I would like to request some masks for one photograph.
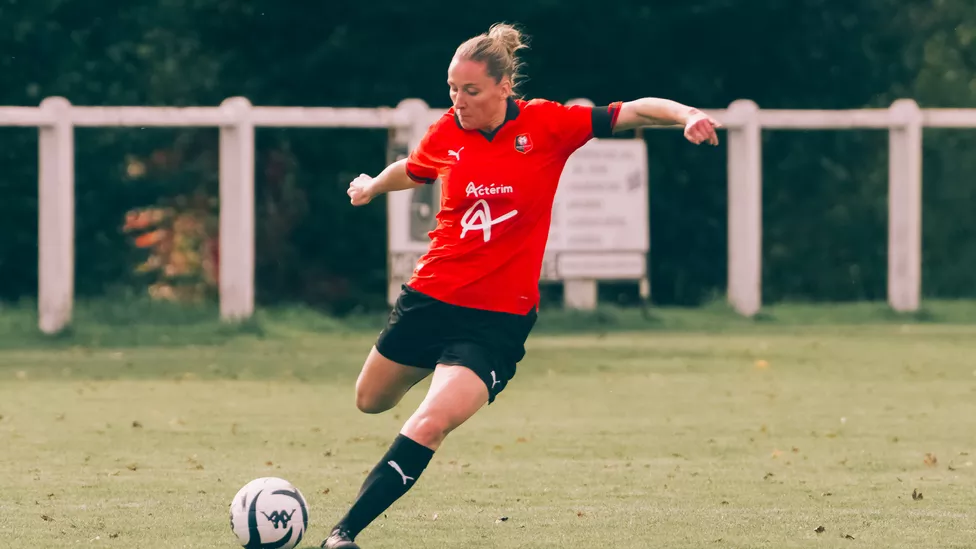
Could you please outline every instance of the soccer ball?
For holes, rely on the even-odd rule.
[[[273,477],[264,477],[253,480],[242,487],[232,500],[230,508],[231,528],[245,549],[293,549],[300,543],[308,525],[308,514],[306,502],[300,491],[288,481]]]

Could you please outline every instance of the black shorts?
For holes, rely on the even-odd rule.
[[[488,387],[490,404],[514,376],[517,364],[525,355],[524,344],[537,318],[535,310],[526,315],[521,315],[462,307],[446,303],[404,285],[389,317],[388,323],[379,336],[376,345],[378,352],[385,357],[400,364],[416,367],[434,369],[437,364],[461,365],[474,371]]]

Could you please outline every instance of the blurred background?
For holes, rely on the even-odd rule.
[[[517,377],[496,403],[451,437],[411,496],[363,536],[371,549],[418,547],[800,547],[972,547],[976,487],[976,129],[922,129],[922,309],[902,315],[887,305],[889,132],[885,130],[762,130],[762,314],[746,318],[727,305],[729,133],[717,148],[692,146],[675,130],[647,130],[650,308],[642,306],[637,283],[601,283],[596,311],[563,310],[560,284],[545,285],[544,306]],[[218,316],[218,128],[74,127],[75,261],[73,324],[51,336],[38,329],[38,128],[0,126],[0,546],[23,547],[237,547],[227,523],[227,507],[238,488],[256,477],[282,476],[301,488],[312,510],[307,544],[317,543],[347,508],[369,468],[423,397],[423,387],[412,390],[391,414],[365,415],[355,409],[355,380],[387,316],[387,196],[363,208],[352,208],[344,191],[355,175],[379,173],[387,164],[390,130],[257,128],[255,135],[256,306],[253,318],[230,325]],[[904,97],[924,108],[976,108],[976,11],[972,0],[498,0],[481,2],[293,0],[0,0],[0,107],[32,107],[59,95],[78,106],[214,106],[239,95],[260,107],[393,107],[412,97],[440,110],[450,107],[446,71],[457,45],[500,21],[517,24],[530,38],[520,93],[562,102],[584,97],[597,105],[655,95],[711,110],[749,99],[763,109],[885,109]],[[56,290],[48,312],[56,321],[64,312]]]
[[[47,96],[64,96],[76,105],[213,106],[238,94],[261,106],[393,107],[405,98],[420,98],[433,107],[449,107],[446,68],[457,45],[499,21],[517,23],[530,37],[521,94],[561,101],[583,97],[599,104],[648,96],[666,97],[703,108],[726,108],[734,99],[752,99],[762,108],[841,109],[888,106],[897,98],[913,98],[923,107],[973,107],[976,99],[976,17],[965,0],[772,0],[618,1],[611,4],[564,0],[457,3],[379,0],[368,2],[275,0],[0,0],[0,106],[35,106]],[[176,301],[216,300],[216,273],[218,131],[214,128],[80,128],[76,130],[76,294],[79,299],[130,296]],[[388,133],[375,130],[258,128],[256,136],[256,298],[259,306],[302,304],[333,314],[386,310],[386,207],[351,208],[343,190],[359,172],[377,174],[385,165]],[[765,131],[763,138],[763,302],[885,300],[887,271],[887,131]],[[691,147],[675,132],[646,132],[650,171],[650,281],[655,305],[698,306],[721,298],[725,291],[727,251],[726,150]],[[972,274],[976,266],[976,130],[924,130],[923,299],[976,297]],[[0,301],[29,302],[37,298],[37,129],[0,127]],[[634,303],[637,289],[601,286],[601,302]]]

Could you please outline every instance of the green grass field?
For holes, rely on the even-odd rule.
[[[643,321],[637,316],[551,317],[531,339],[518,375],[499,399],[449,438],[413,490],[358,538],[366,549],[445,547],[789,548],[794,547],[949,548],[976,547],[976,326],[937,320],[967,316],[949,307],[931,317],[902,319],[863,306],[818,316],[823,309],[798,307],[775,312],[764,322],[739,321],[717,311],[671,311]],[[259,321],[234,330],[195,318],[142,328],[124,319],[111,324],[84,310],[75,331],[51,340],[35,335],[24,311],[0,313],[0,437],[0,546],[14,548],[232,548],[238,545],[229,528],[228,505],[237,489],[252,478],[271,475],[287,478],[302,490],[310,506],[310,526],[303,547],[317,547],[423,394],[424,382],[395,410],[372,417],[356,412],[352,399],[355,376],[375,335],[376,319],[345,328],[310,313],[266,313]]]

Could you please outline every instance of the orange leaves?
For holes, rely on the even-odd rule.
[[[144,262],[135,267],[135,272],[142,274],[156,273],[156,280],[149,285],[148,292],[152,299],[174,301],[199,301],[216,288],[218,278],[217,221],[209,201],[200,197],[196,200],[179,197],[177,202],[181,209],[152,207],[134,210],[127,212],[122,230],[133,235],[132,243],[137,248],[146,250],[150,253]]]
[[[134,239],[134,245],[139,248],[149,248],[161,243],[169,236],[168,231],[162,230],[156,230],[140,235]]]

